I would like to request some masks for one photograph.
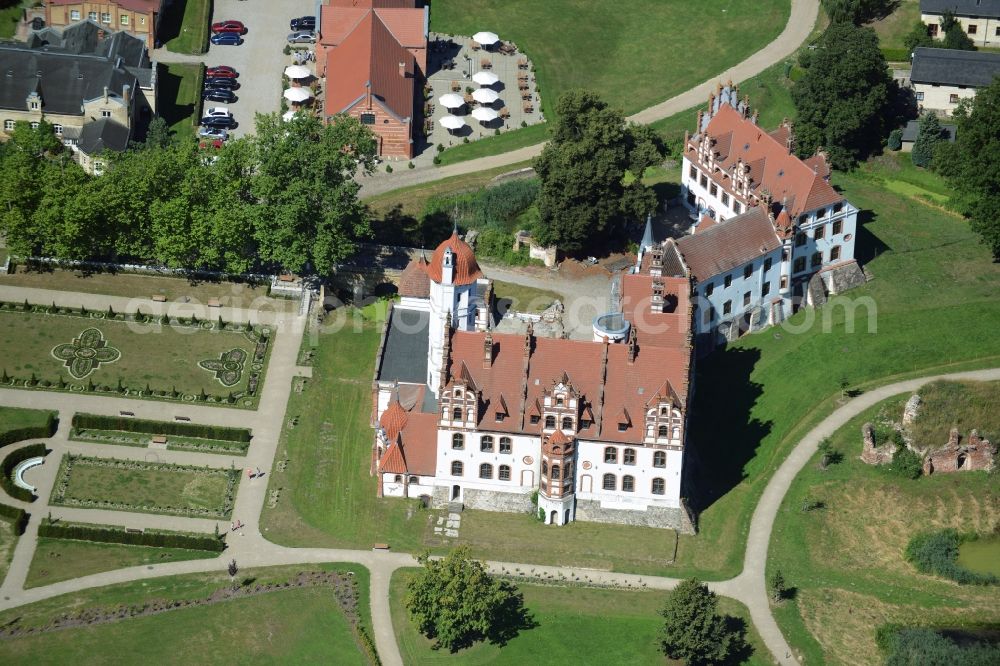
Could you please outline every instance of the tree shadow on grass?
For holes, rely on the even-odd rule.
[[[735,648],[723,664],[743,664],[747,662],[754,652],[753,648],[746,639],[747,633],[747,622],[742,618],[726,615],[724,617],[727,633],[733,636]]]
[[[158,68],[157,73],[158,98],[160,102],[158,110],[159,115],[165,120],[168,126],[172,127],[181,121],[192,116],[195,110],[195,103],[181,104],[177,102],[181,84],[183,78],[170,71],[167,67],[161,64]]]
[[[492,644],[503,647],[511,640],[519,635],[521,631],[526,631],[538,627],[539,623],[535,620],[532,614],[525,608],[523,595],[510,583],[503,584],[511,593],[504,604],[498,610],[494,618],[493,625],[486,638]]]
[[[691,449],[694,453],[687,480],[689,484],[689,499],[694,510],[700,513],[726,494],[748,476],[744,468],[754,457],[761,441],[771,432],[772,422],[762,422],[752,416],[753,407],[762,394],[762,386],[751,381],[751,374],[761,354],[757,349],[730,348],[715,351],[700,361],[698,367],[689,441],[698,443]]]

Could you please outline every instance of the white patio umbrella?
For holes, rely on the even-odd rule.
[[[489,108],[481,107],[473,110],[471,115],[476,119],[482,122],[494,121],[499,115],[497,111]]]
[[[499,77],[494,73],[486,71],[481,71],[472,76],[474,82],[482,86],[489,86],[493,85],[499,81]]]
[[[482,104],[493,104],[500,98],[497,92],[488,88],[481,88],[476,90],[472,93],[472,97],[478,102]]]
[[[300,79],[309,78],[312,74],[308,68],[302,65],[290,65],[284,69],[284,75],[291,79]]]
[[[499,41],[499,36],[493,32],[481,31],[473,35],[472,39],[482,45],[492,45]]]
[[[459,108],[464,104],[464,100],[462,96],[454,93],[448,93],[441,96],[438,100],[441,105],[449,109]]]
[[[444,127],[449,130],[455,130],[465,126],[466,124],[464,119],[452,115],[448,115],[441,118],[438,122]]]
[[[303,102],[309,99],[313,96],[309,88],[297,87],[286,89],[283,94],[283,95],[286,100],[297,103]]]

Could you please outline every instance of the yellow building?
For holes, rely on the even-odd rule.
[[[103,2],[89,2],[78,0],[45,0],[45,20],[47,26],[63,28],[83,20],[90,20],[110,30],[126,32],[143,40],[149,50],[156,46],[156,28],[164,0],[107,0]]]
[[[937,39],[943,39],[944,34],[940,27],[941,19],[945,11],[951,11],[960,25],[977,47],[997,47],[1000,43],[1000,0],[920,0],[921,21],[928,26],[929,34]]]

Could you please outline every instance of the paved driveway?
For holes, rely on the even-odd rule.
[[[210,43],[209,52],[200,58],[207,66],[230,65],[239,72],[240,89],[236,91],[238,102],[229,105],[239,125],[232,133],[237,136],[254,132],[254,113],[269,113],[279,111],[282,88],[281,78],[284,67],[291,63],[291,57],[283,54],[291,18],[315,14],[315,0],[215,0],[212,22],[227,20],[243,21],[248,31],[241,46],[218,46]],[[206,107],[222,105],[214,102],[205,102]],[[163,61],[170,62],[170,55],[164,54]]]

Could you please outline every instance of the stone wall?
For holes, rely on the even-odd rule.
[[[953,428],[950,432],[948,443],[944,447],[931,451],[924,459],[924,474],[928,475],[937,472],[947,472],[989,470],[993,469],[997,447],[988,440],[980,438],[977,430],[972,430],[968,438],[963,444],[959,431]]]
[[[521,513],[534,513],[535,509],[529,493],[514,493],[483,490],[479,489],[465,488],[462,494],[462,500],[465,508],[498,512]]]
[[[651,507],[644,511],[639,511],[603,508],[598,500],[578,500],[576,504],[575,520],[579,521],[650,527],[665,529],[672,529],[685,534],[694,534],[695,530],[688,513],[682,508],[675,508]]]
[[[874,434],[874,426],[870,423],[865,423],[862,427],[863,448],[861,456],[861,460],[866,463],[872,465],[877,465],[886,464],[892,461],[896,447],[894,443],[890,441],[880,446],[876,446]]]

